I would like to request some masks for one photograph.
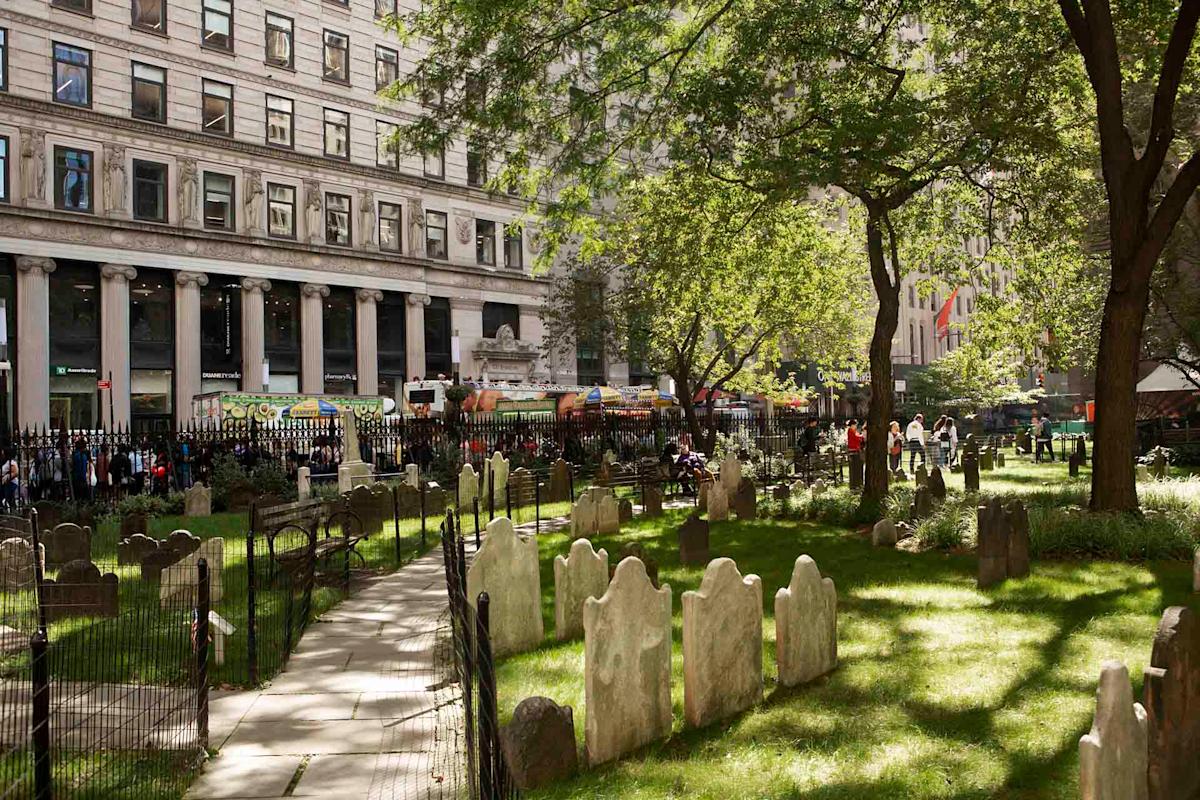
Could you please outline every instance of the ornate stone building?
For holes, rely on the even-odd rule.
[[[483,189],[489,171],[498,169],[461,144],[438,156],[407,155],[391,144],[393,126],[417,112],[416,106],[380,101],[375,91],[406,72],[413,55],[378,25],[397,0],[24,0],[0,4],[0,293],[6,310],[8,369],[3,371],[3,424],[93,426],[97,421],[164,426],[189,417],[193,395],[215,390],[288,391],[398,395],[403,380],[452,372],[451,337],[460,337],[462,377],[576,379],[575,367],[553,370],[539,355],[543,332],[538,313],[547,285],[531,273],[537,231],[514,225],[524,209],[519,199]]]

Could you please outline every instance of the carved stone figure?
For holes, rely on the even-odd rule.
[[[126,182],[125,150],[123,146],[105,144],[104,149],[105,170],[104,179],[105,203],[110,214],[120,216],[128,215]]]
[[[304,180],[305,194],[305,220],[307,236],[311,242],[319,242],[323,240],[322,223],[322,198],[318,181]]]
[[[472,235],[471,226],[472,220],[470,217],[455,215],[455,228],[456,236],[460,244],[466,245],[471,242]]]
[[[416,256],[424,255],[425,241],[425,234],[424,230],[425,220],[425,214],[422,200],[418,198],[410,198],[408,202],[409,238],[409,254]]]
[[[252,232],[261,232],[263,228],[263,198],[264,192],[261,174],[259,170],[250,169],[244,172],[244,187],[243,210],[246,228]]]
[[[359,206],[361,241],[364,246],[373,247],[376,243],[376,207],[373,192],[368,189],[359,189]]]
[[[21,176],[24,195],[29,205],[46,205],[45,185],[46,168],[45,159],[45,132],[39,129],[21,128],[22,151]]]
[[[199,223],[198,197],[199,199],[198,170],[196,160],[189,158],[180,158],[179,163],[179,178],[178,199],[181,221],[186,225]]]

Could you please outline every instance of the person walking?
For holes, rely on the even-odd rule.
[[[1037,456],[1035,460],[1039,462],[1044,448],[1049,462],[1054,462],[1053,443],[1053,431],[1052,422],[1049,413],[1042,413],[1037,433]]]
[[[889,461],[889,470],[894,473],[899,469],[903,451],[903,437],[900,430],[900,422],[893,420],[889,426],[887,442]]]
[[[948,416],[946,425],[944,429],[948,434],[947,438],[948,444],[948,459],[947,464],[951,466],[956,462],[958,446],[959,442],[956,425],[954,418]]]
[[[922,465],[926,465],[926,459],[924,448],[926,434],[923,415],[919,412],[907,426],[905,436],[908,446],[910,457],[910,472],[915,472],[915,462],[917,454],[921,454]]]
[[[856,453],[861,453],[863,437],[858,427],[857,419],[851,419],[848,423],[846,431],[846,440],[847,452],[851,454]]]

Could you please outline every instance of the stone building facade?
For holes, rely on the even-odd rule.
[[[2,373],[4,425],[172,424],[190,417],[192,396],[221,389],[398,395],[403,380],[452,372],[451,338],[458,335],[462,377],[576,380],[574,364],[554,368],[540,355],[543,333],[539,312],[548,284],[530,269],[539,249],[535,227],[515,225],[525,208],[519,198],[483,189],[488,173],[498,169],[460,144],[437,157],[407,154],[392,145],[392,127],[419,112],[414,101],[381,101],[376,89],[408,71],[415,59],[378,21],[396,9],[396,0],[27,0],[0,5],[0,294],[6,310],[8,369]]]

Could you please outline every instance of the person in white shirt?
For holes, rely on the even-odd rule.
[[[910,455],[910,472],[915,471],[915,460],[918,453],[921,455],[922,465],[926,466],[926,458],[924,449],[926,433],[923,422],[923,414],[918,413],[908,425],[906,429],[906,438]]]

